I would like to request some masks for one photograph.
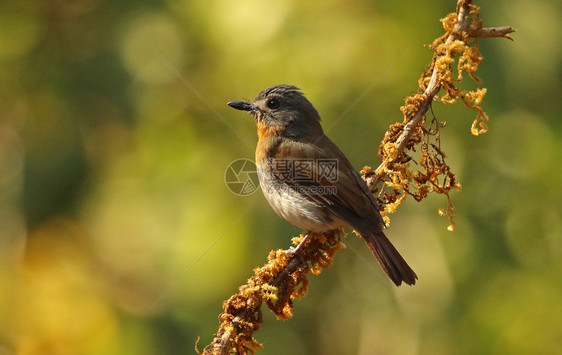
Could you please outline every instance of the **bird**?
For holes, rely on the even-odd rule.
[[[403,284],[414,285],[418,277],[383,232],[385,226],[376,200],[365,182],[355,170],[345,155],[324,133],[319,113],[297,86],[281,84],[269,87],[261,91],[253,101],[232,101],[227,103],[230,107],[250,113],[254,118],[257,128],[258,141],[255,154],[257,172],[261,189],[266,199],[276,213],[294,226],[316,233],[326,232],[348,226],[362,237],[387,275],[396,286]]]

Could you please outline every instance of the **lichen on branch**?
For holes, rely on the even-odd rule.
[[[468,0],[460,0],[457,5],[457,12],[449,14],[441,20],[445,33],[428,46],[434,53],[429,69],[423,73],[418,81],[418,89],[415,94],[405,99],[405,103],[400,109],[403,115],[403,121],[390,126],[379,148],[378,153],[383,163],[374,171],[369,167],[364,167],[362,171],[363,177],[368,183],[372,191],[378,196],[382,214],[393,213],[407,196],[411,196],[417,201],[421,201],[431,193],[444,194],[447,199],[447,207],[438,209],[439,214],[448,216],[450,223],[447,230],[455,230],[454,207],[449,194],[451,190],[461,188],[445,159],[446,155],[441,147],[441,129],[446,123],[435,118],[426,121],[426,113],[434,101],[450,105],[461,99],[466,106],[476,111],[476,116],[471,125],[471,133],[476,136],[486,132],[488,117],[480,105],[487,90],[482,87],[482,82],[475,74],[482,59],[477,40],[479,36],[511,38],[507,35],[514,31],[511,27],[491,28],[483,28],[479,15],[480,8],[474,5]],[[461,90],[457,85],[464,80],[464,73],[477,84],[476,90]],[[445,93],[441,96],[436,95],[441,89]],[[383,183],[381,187],[377,186],[379,182]]]
[[[345,247],[344,243],[339,239],[344,230],[339,230],[320,234],[310,233],[308,238],[299,248],[297,257],[283,250],[270,251],[266,265],[254,269],[254,274],[247,283],[239,288],[239,292],[223,303],[223,312],[219,317],[221,324],[213,342],[204,349],[204,354],[229,354],[234,352],[238,354],[252,354],[262,347],[253,337],[253,333],[259,329],[262,322],[261,304],[265,303],[278,319],[290,319],[293,314],[293,300],[304,297],[308,288],[307,274],[311,273],[317,276],[324,269],[330,267],[337,251]],[[303,241],[305,234],[292,239],[294,246],[298,245]]]

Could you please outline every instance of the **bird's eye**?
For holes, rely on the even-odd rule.
[[[280,105],[279,101],[274,99],[271,99],[267,101],[267,107],[271,109],[277,109]]]

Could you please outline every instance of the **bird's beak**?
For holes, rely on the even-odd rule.
[[[256,107],[249,102],[235,101],[234,101],[226,103],[231,107],[240,110],[251,112],[255,111],[258,109]]]

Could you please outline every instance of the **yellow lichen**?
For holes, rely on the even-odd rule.
[[[292,300],[304,297],[308,288],[308,281],[306,277],[309,273],[318,274],[324,269],[331,265],[336,252],[345,246],[340,240],[343,230],[321,234],[311,234],[301,247],[297,259],[309,261],[304,264],[300,264],[285,277],[280,277],[287,269],[296,256],[282,250],[270,251],[267,262],[264,266],[254,269],[254,275],[244,285],[239,288],[239,292],[223,303],[223,312],[219,317],[221,323],[214,340],[220,342],[223,335],[229,335],[229,346],[239,354],[252,354],[262,346],[251,335],[259,329],[262,321],[261,306],[264,302],[279,319],[287,319],[293,316],[293,307]],[[214,346],[220,346],[220,343],[212,343],[204,349],[204,353],[215,353]],[[302,233],[299,237],[293,238],[293,245],[299,245],[306,235]]]
[[[429,46],[435,52],[431,67],[420,77],[418,93],[406,98],[404,104],[400,109],[404,117],[403,123],[397,123],[390,126],[379,148],[379,155],[384,163],[376,172],[378,180],[383,182],[382,190],[374,189],[380,204],[381,212],[385,214],[394,212],[409,194],[419,202],[431,193],[446,195],[448,208],[440,210],[441,215],[449,216],[450,224],[448,230],[454,230],[454,207],[450,200],[449,193],[452,189],[460,189],[460,184],[456,182],[455,176],[445,161],[446,155],[441,149],[440,138],[440,129],[446,124],[435,119],[426,122],[426,116],[422,117],[417,127],[409,128],[411,132],[403,150],[399,150],[396,143],[403,133],[407,123],[413,118],[427,100],[426,91],[430,84],[433,76],[444,93],[439,97],[435,95],[433,100],[448,104],[454,104],[460,97],[466,106],[476,111],[477,115],[471,126],[471,134],[478,135],[486,132],[488,117],[480,106],[486,91],[485,87],[474,90],[460,90],[457,85],[463,80],[464,72],[480,87],[481,81],[475,74],[482,59],[478,45],[468,34],[469,30],[473,32],[483,27],[478,17],[479,8],[470,4],[468,15],[468,30],[457,30],[458,13],[449,14],[441,20],[445,33]],[[370,169],[362,171],[363,177],[368,179],[368,174],[374,174]],[[452,73],[456,61],[456,74]]]

